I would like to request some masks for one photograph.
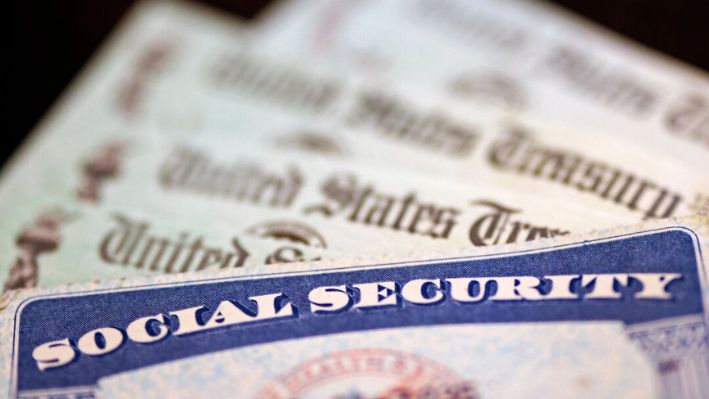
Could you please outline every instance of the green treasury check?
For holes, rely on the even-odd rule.
[[[123,268],[118,274],[201,270],[209,265],[236,265],[222,260],[234,252],[232,238],[246,234],[270,240],[279,239],[297,244],[295,249],[255,251],[247,266],[260,264],[262,259],[290,260],[348,256],[371,256],[518,242],[580,230],[632,222],[642,217],[657,217],[690,212],[700,177],[675,163],[631,146],[616,147],[597,138],[592,146],[575,139],[576,146],[587,145],[592,157],[571,151],[557,152],[530,142],[530,134],[516,131],[500,136],[491,132],[468,135],[469,128],[451,124],[433,108],[421,108],[431,129],[462,138],[461,145],[426,140],[394,134],[389,119],[376,117],[383,108],[360,96],[360,82],[342,82],[342,89],[316,122],[310,122],[312,115],[281,101],[263,101],[283,87],[256,84],[273,80],[253,79],[256,90],[241,99],[231,89],[219,96],[209,80],[211,60],[233,50],[231,25],[164,3],[143,8],[107,47],[42,125],[5,173],[0,192],[2,273],[14,281],[9,287],[55,284],[90,279]],[[203,251],[189,262],[170,261],[169,251],[178,249],[184,232],[186,247],[207,233],[215,235],[201,241]],[[297,72],[276,65],[263,69],[281,81],[294,74],[309,82],[307,71]],[[374,124],[370,127],[345,124],[348,115]],[[180,108],[201,98],[210,99],[202,113],[199,107]],[[327,153],[322,157],[303,157],[301,148]],[[607,165],[634,159],[628,170]],[[218,246],[222,255],[197,259]],[[517,164],[498,170],[489,166],[512,161]],[[438,166],[436,178],[429,173],[410,174]],[[487,156],[476,151],[485,143],[491,150]],[[314,126],[332,134],[308,134]],[[236,74],[239,84],[248,84],[247,75]],[[238,51],[235,58],[252,60],[252,56]],[[465,156],[450,154],[450,148],[460,148]],[[401,171],[392,171],[380,165],[397,165]],[[594,152],[601,147],[613,157]]]

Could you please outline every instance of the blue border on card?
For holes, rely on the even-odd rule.
[[[305,276],[327,279],[339,273],[348,273],[348,275],[385,274],[398,268],[418,267],[406,271],[414,274],[427,272],[424,266],[436,266],[436,272],[442,267],[455,267],[466,262],[476,262],[489,261],[493,263],[508,259],[523,259],[520,257],[529,255],[552,256],[556,252],[578,248],[580,252],[587,247],[590,252],[595,244],[614,243],[650,236],[662,237],[666,233],[677,231],[684,233],[690,238],[692,246],[693,267],[696,272],[699,298],[692,298],[699,301],[699,310],[706,316],[707,305],[701,290],[706,288],[708,280],[697,235],[691,230],[681,226],[676,226],[627,234],[575,243],[554,246],[545,248],[510,252],[502,254],[446,258],[427,261],[386,263],[367,266],[352,266],[321,270],[289,272],[273,274],[266,274],[164,283],[123,288],[105,289],[64,294],[55,294],[25,299],[17,308],[14,321],[10,394],[15,396],[18,383],[19,361],[15,355],[19,349],[20,342],[20,319],[25,315],[21,312],[31,304],[49,300],[65,300],[111,293],[135,294],[151,290],[189,288],[198,290],[200,286],[207,284],[236,283],[248,284],[249,281],[259,281],[263,286],[267,280],[277,281]],[[526,319],[517,314],[508,319],[479,321],[463,320],[452,320],[452,322],[493,322],[516,321],[544,321],[561,320],[557,317]],[[319,326],[317,331],[299,331],[300,336],[311,336],[352,330],[346,329],[326,331]],[[425,315],[429,317],[440,318],[435,320],[424,320],[422,324],[426,324],[432,321],[438,325],[444,320],[451,323],[450,316],[433,312]],[[189,354],[181,358],[224,349],[223,348]],[[368,328],[383,328],[393,326],[386,323],[381,324]],[[655,320],[678,315],[669,312],[665,317],[656,317]],[[275,334],[268,342],[283,339]],[[141,367],[175,359],[167,359],[147,364]],[[27,387],[31,389],[50,389],[55,387]],[[504,275],[497,269],[495,273],[487,273],[495,276]],[[408,321],[400,326],[415,325]],[[468,271],[470,276],[479,276],[474,272]],[[361,316],[358,312],[356,316],[361,318],[370,316]],[[529,274],[529,271],[520,273],[516,270],[519,274]],[[612,315],[604,319],[614,319]],[[165,312],[175,309],[164,309]],[[549,309],[549,304],[543,305]],[[578,317],[584,320],[589,318]],[[45,340],[55,339],[51,337]],[[254,342],[245,345],[258,343]]]

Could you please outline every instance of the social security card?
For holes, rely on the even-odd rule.
[[[41,291],[9,292],[0,322],[4,341],[0,361],[8,386],[2,387],[12,398],[92,396],[100,378],[166,362],[253,345],[344,333],[426,326],[587,321],[617,321],[623,323],[627,335],[655,365],[667,397],[698,397],[707,390],[706,286],[707,273],[702,253],[706,252],[709,216],[659,221],[639,226],[542,242],[519,248],[501,247],[481,256],[458,254],[419,256],[416,261],[340,262],[275,266],[272,274],[248,276],[238,271],[224,278],[192,275],[72,286]],[[462,348],[460,356],[474,356]]]

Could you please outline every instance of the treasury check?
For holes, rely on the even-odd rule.
[[[499,114],[469,109],[459,102],[447,101],[415,88],[363,79],[338,79],[317,69],[296,68],[250,52],[233,51],[226,46],[211,54],[215,61],[211,64],[209,55],[193,58],[182,64],[182,71],[162,80],[153,92],[153,101],[143,109],[144,124],[176,138],[199,136],[203,140],[243,146],[257,139],[259,147],[274,147],[281,151],[298,150],[369,163],[378,163],[417,172],[457,178],[467,183],[488,179],[520,190],[549,192],[581,202],[592,208],[611,206],[642,218],[664,217],[692,213],[706,206],[709,180],[706,170],[693,168],[670,157],[609,135],[587,133],[578,128],[563,128],[529,117],[522,121],[503,117]],[[309,87],[313,93],[329,93],[325,96],[307,98],[304,87]],[[192,81],[186,76],[201,76],[205,79]]]
[[[642,216],[667,216],[685,208],[682,201],[668,191],[657,191],[653,200],[640,194],[655,187],[631,188],[632,178],[613,198],[627,197],[632,213],[600,203],[582,203],[579,197],[554,192],[535,197],[533,186],[524,190],[521,178],[510,182],[513,192],[495,186],[505,181],[504,174],[485,181],[483,175],[463,185],[443,179],[392,175],[377,169],[293,158],[291,166],[284,155],[255,156],[264,145],[252,142],[265,139],[280,126],[287,131],[304,118],[294,118],[256,105],[239,111],[241,125],[205,131],[189,124],[189,117],[177,124],[161,124],[131,107],[148,98],[145,90],[164,81],[137,82],[130,65],[153,65],[150,70],[159,75],[161,61],[170,58],[165,47],[157,47],[137,58],[131,56],[134,43],[142,44],[169,21],[183,21],[185,26],[193,26],[188,16],[167,5],[147,6],[103,53],[108,55],[93,64],[6,171],[0,191],[3,220],[1,246],[3,257],[1,273],[10,278],[16,265],[22,277],[9,287],[55,284],[88,279],[95,267],[100,277],[119,264],[130,269],[120,273],[195,271],[214,263],[221,265],[222,257],[232,252],[234,234],[248,233],[265,238],[282,238],[318,249],[327,248],[329,256],[373,256],[391,253],[402,255],[425,247],[445,249],[515,242],[631,222]],[[94,206],[104,204],[106,211],[87,214],[71,223],[52,223],[51,231],[72,228],[61,245],[54,245],[55,239],[22,234],[55,205],[74,202]],[[171,262],[170,250],[181,248],[180,232],[190,233],[186,245],[204,245],[190,262]],[[233,224],[215,239],[197,239],[216,223]],[[75,255],[68,248],[90,248],[81,262],[65,261]],[[271,252],[253,251],[250,261],[270,257]],[[309,147],[332,149],[318,140],[304,140]],[[276,257],[280,261],[301,259],[293,250],[290,258]],[[108,236],[116,238],[106,244],[107,252],[99,252]],[[156,214],[165,220],[182,221],[163,226]],[[675,173],[673,185],[687,174]],[[648,167],[663,164],[656,156]],[[136,74],[142,79],[151,74],[144,70]],[[42,272],[45,261],[54,272]],[[160,126],[159,133],[145,126]],[[187,257],[191,250],[185,248],[181,255]],[[91,226],[84,235],[80,226]],[[205,248],[222,249],[208,254]],[[248,163],[245,154],[257,158]],[[123,103],[124,96],[134,100]]]
[[[701,168],[689,167],[683,154],[654,151],[620,138],[576,128],[562,128],[529,116],[522,121],[503,118],[501,113],[473,109],[458,101],[446,100],[427,91],[389,81],[335,76],[322,68],[301,68],[239,48],[240,37],[220,31],[212,34],[195,23],[191,32],[182,29],[177,53],[165,74],[154,82],[134,117],[172,135],[198,136],[205,140],[217,140],[224,145],[244,145],[244,141],[256,136],[267,145],[328,153],[368,163],[377,162],[422,172],[459,177],[469,181],[487,178],[522,189],[554,191],[595,208],[610,204],[642,218],[664,217],[693,213],[706,206],[709,180],[709,161]],[[213,21],[203,18],[202,25],[211,26]],[[114,92],[122,92],[119,84]]]
[[[264,18],[259,34],[254,35],[259,47],[278,55],[290,54],[308,61],[327,60],[331,65],[347,70],[357,70],[367,74],[395,76],[463,100],[472,106],[486,105],[539,115],[574,125],[582,124],[625,137],[659,151],[683,158],[692,165],[706,169],[709,155],[709,82],[707,75],[639,47],[586,21],[541,2],[441,0],[343,1],[293,0],[284,2]]]
[[[448,102],[440,103],[426,92],[398,92],[393,85],[334,79],[320,70],[298,70],[279,64],[272,64],[237,49],[242,41],[230,23],[175,3],[147,3],[138,8],[31,138],[7,169],[0,190],[0,202],[24,198],[30,205],[33,197],[19,194],[29,180],[46,190],[63,189],[69,165],[73,165],[74,153],[94,150],[116,139],[151,140],[157,131],[175,140],[190,138],[229,148],[272,147],[289,150],[302,149],[350,158],[356,162],[398,165],[413,171],[465,177],[464,184],[477,185],[483,180],[509,186],[520,192],[543,192],[549,198],[598,210],[610,208],[638,219],[693,213],[706,201],[704,175],[655,153],[635,148],[632,144],[599,136],[584,139],[570,130],[535,129],[495,125],[489,114],[463,110],[452,116],[443,111],[456,106]],[[111,177],[112,166],[106,164],[100,160],[84,167],[88,186]],[[105,157],[113,159],[120,150],[107,148]],[[73,157],[47,166],[49,158]]]
[[[112,275],[126,277],[137,274],[168,273],[253,266],[277,262],[352,256],[404,255],[425,248],[452,249],[522,241],[633,221],[634,214],[627,218],[567,201],[552,207],[548,198],[499,188],[492,181],[463,185],[458,182],[386,173],[382,170],[335,162],[308,160],[260,152],[249,138],[267,136],[270,126],[257,130],[259,121],[276,118],[262,113],[249,121],[249,114],[241,113],[245,121],[239,128],[240,136],[233,140],[211,139],[188,123],[163,127],[160,134],[147,129],[133,109],[116,99],[114,87],[128,80],[132,99],[141,98],[140,84],[118,72],[134,63],[157,65],[168,55],[153,48],[151,57],[135,59],[126,54],[132,43],[143,40],[140,29],[129,28],[106,50],[112,62],[95,62],[6,171],[0,191],[2,224],[0,246],[3,257],[0,269],[8,289],[84,281]],[[132,23],[158,29],[170,17],[171,6],[156,5]],[[250,236],[275,241],[249,243]]]
[[[19,219],[6,217],[0,232],[2,239],[2,276],[4,291],[23,288],[42,287],[103,279],[122,278],[180,272],[226,270],[236,268],[255,268],[274,263],[321,259],[323,249],[315,243],[297,242],[288,236],[281,237],[252,229],[270,227],[268,223],[256,224],[256,217],[249,221],[241,218],[228,223],[215,219],[211,221],[193,217],[187,212],[176,212],[160,207],[151,210],[147,207],[127,209],[106,204],[100,206],[71,202],[65,203],[53,202],[51,206],[30,210],[35,216],[19,224]],[[300,226],[292,222],[277,224],[282,233]],[[309,237],[302,230],[292,237]],[[19,215],[33,215],[18,209]]]
[[[298,341],[321,336],[344,340],[336,334],[374,332],[371,339],[400,330],[398,341],[405,342],[407,328],[488,325],[499,323],[523,323],[534,326],[540,323],[583,321],[620,321],[629,339],[654,366],[666,398],[694,398],[707,391],[707,271],[704,257],[709,241],[708,215],[660,220],[640,225],[513,246],[488,248],[474,255],[451,251],[441,255],[421,254],[408,260],[384,259],[274,265],[271,273],[248,275],[244,268],[214,275],[189,274],[5,292],[0,320],[0,331],[6,344],[0,347],[0,388],[13,397],[91,395],[102,377],[196,356],[282,341],[298,345]],[[432,348],[420,351],[421,356],[434,357]],[[467,352],[462,347],[455,357],[464,357]],[[455,368],[456,362],[442,364]]]
[[[5,288],[10,289],[84,281],[115,275],[123,277],[145,273],[173,273],[219,268],[246,267],[254,271],[264,264],[288,261],[396,255],[402,257],[425,248],[443,251],[527,241],[595,228],[633,222],[636,217],[580,206],[572,201],[553,204],[545,196],[505,189],[489,181],[468,185],[452,180],[395,172],[339,160],[297,157],[226,146],[213,142],[164,139],[158,133],[126,142],[110,141],[96,148],[89,140],[72,145],[72,152],[54,151],[43,153],[37,160],[18,167],[3,187],[6,193],[0,215],[4,221],[0,229],[1,274],[7,277]],[[245,241],[263,239],[260,244]],[[37,184],[24,184],[30,178]]]
[[[558,322],[554,323],[511,323],[393,328],[362,332],[343,333],[264,344],[199,356],[102,378],[98,383],[96,398],[167,398],[230,397],[237,391],[241,398],[424,398],[447,399],[518,398],[521,391],[527,397],[564,398],[659,398],[654,371],[635,345],[630,344],[620,322]]]

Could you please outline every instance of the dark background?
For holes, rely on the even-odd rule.
[[[6,107],[10,126],[4,135],[4,141],[0,155],[1,165],[46,111],[134,1],[130,0],[51,0],[35,1],[11,0],[10,5],[10,50],[5,59],[11,69],[6,76],[10,84]],[[554,0],[559,4],[648,46],[709,72],[709,1],[637,0]],[[200,1],[250,19],[276,0],[204,0]]]

